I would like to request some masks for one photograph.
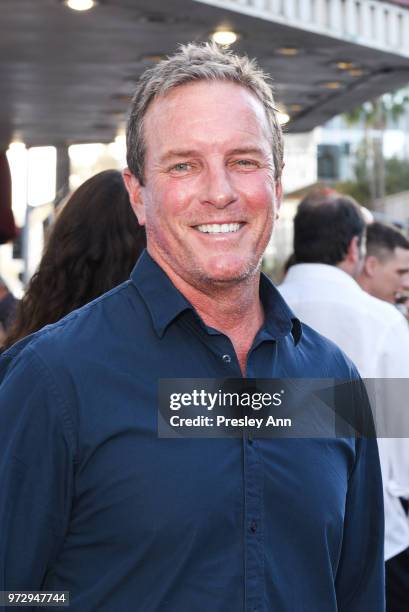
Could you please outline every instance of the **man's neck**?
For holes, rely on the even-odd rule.
[[[204,283],[202,288],[199,284],[194,286],[187,282],[161,261],[157,262],[166,273],[175,286],[193,306],[203,320],[208,326],[216,329],[227,336],[231,341],[235,350],[243,375],[245,375],[247,354],[250,349],[254,339],[264,320],[264,314],[259,295],[260,273],[255,274],[252,278],[234,283]]]
[[[351,263],[344,260],[335,266],[336,267],[340,269],[353,278],[356,279],[357,273],[356,264],[351,264]]]

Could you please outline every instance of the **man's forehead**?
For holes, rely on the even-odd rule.
[[[210,117],[219,110],[234,112],[247,112],[251,111],[260,118],[267,119],[265,108],[255,93],[245,86],[230,81],[218,80],[199,80],[175,86],[166,92],[155,97],[149,105],[145,118],[153,117],[157,120],[164,112],[170,114],[176,112],[180,119],[183,118],[183,110],[189,108],[190,113],[199,112],[204,112]]]
[[[243,86],[223,81],[201,81],[178,86],[153,101],[146,114],[144,131],[147,148],[154,143],[155,152],[162,156],[170,148],[191,149],[212,143],[225,143],[231,148],[249,147],[270,149],[271,129],[264,106],[253,93]]]

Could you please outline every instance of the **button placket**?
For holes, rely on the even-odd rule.
[[[244,465],[245,475],[244,479],[245,487],[245,503],[246,513],[245,522],[246,526],[245,573],[246,580],[245,591],[245,609],[251,611],[262,608],[264,589],[264,545],[263,522],[263,464],[260,454],[261,450],[258,444],[254,445],[246,444],[246,437],[244,437]]]

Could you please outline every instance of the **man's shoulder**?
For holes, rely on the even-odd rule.
[[[362,298],[365,302],[368,311],[374,319],[376,319],[384,325],[392,325],[406,322],[403,316],[393,304],[377,298],[363,291],[364,294]]]
[[[119,341],[131,333],[146,310],[136,290],[131,281],[126,281],[82,307],[70,313],[57,322],[46,326],[34,333],[24,338],[5,351],[1,357],[2,364],[8,364],[28,350],[35,353],[47,363],[54,363],[60,360],[66,361],[99,352],[104,345],[108,346],[111,340]]]
[[[290,267],[282,283],[278,288],[284,297],[296,297],[300,299],[306,298],[317,302],[341,300],[352,294],[360,294],[362,290],[353,278],[338,266],[320,263],[303,263],[301,264],[296,264]]]
[[[301,264],[292,268],[278,289],[291,308],[302,318],[305,312],[309,314],[314,311],[317,316],[324,315],[325,319],[330,319],[332,313],[335,326],[337,317],[341,315],[352,324],[363,326],[379,331],[390,327],[402,325],[405,321],[401,313],[391,304],[375,297],[364,291],[354,279],[337,267],[319,264]],[[330,285],[333,280],[335,285]]]

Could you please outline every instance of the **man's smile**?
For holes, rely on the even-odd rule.
[[[211,224],[203,224],[195,226],[195,229],[202,233],[210,234],[231,233],[235,233],[239,231],[243,227],[244,223],[213,223]]]

